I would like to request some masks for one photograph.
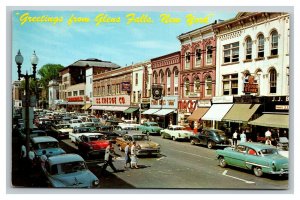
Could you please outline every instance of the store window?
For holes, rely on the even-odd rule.
[[[245,59],[247,60],[251,60],[252,58],[252,39],[249,37],[248,36],[245,42],[246,42],[246,55]]]
[[[273,67],[269,72],[269,79],[270,89],[270,93],[276,93],[277,83],[277,73],[275,69]]]
[[[259,58],[263,58],[264,56],[264,38],[263,34],[258,35],[258,39],[257,37],[258,42],[257,57]]]
[[[275,30],[271,32],[271,56],[278,55],[278,34],[276,30]]]
[[[239,60],[239,42],[234,42],[236,43],[228,44],[223,46],[223,63],[227,63],[238,62]]]
[[[229,75],[223,75],[223,81],[222,79],[223,85],[223,95],[237,95],[238,93],[238,74],[231,74]]]

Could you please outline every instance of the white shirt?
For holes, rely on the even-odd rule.
[[[29,159],[32,160],[35,158],[35,153],[33,151],[29,151]]]
[[[234,132],[233,134],[233,138],[237,139],[237,132]]]
[[[21,150],[21,154],[24,159],[26,156],[26,147],[23,145],[22,144]]]
[[[246,142],[246,135],[247,134],[243,133],[240,135],[241,141],[242,142]]]
[[[265,137],[271,137],[271,132],[269,130],[265,132]]]

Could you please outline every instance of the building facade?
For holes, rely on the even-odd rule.
[[[48,85],[48,92],[49,90],[48,96],[49,108],[54,109],[56,108],[57,100],[59,100],[59,85],[58,81],[54,80],[51,80]]]

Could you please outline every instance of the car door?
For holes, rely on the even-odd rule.
[[[205,130],[199,133],[199,143],[205,145],[207,144],[208,131]]]
[[[242,168],[246,168],[246,162],[247,154],[246,150],[247,150],[246,146],[240,145],[238,145],[232,152],[228,153],[227,157],[226,162],[230,165]]]

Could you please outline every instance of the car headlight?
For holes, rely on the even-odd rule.
[[[93,182],[93,186],[98,186],[99,184],[99,180],[94,180]]]

